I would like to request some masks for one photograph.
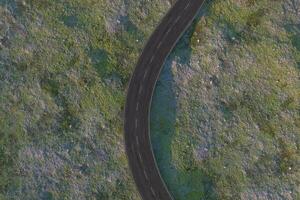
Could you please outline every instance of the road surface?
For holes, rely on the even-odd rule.
[[[148,41],[141,55],[131,79],[128,90],[125,111],[125,122],[124,126],[125,132],[125,141],[126,151],[132,173],[138,189],[143,200],[171,200],[173,199],[160,175],[155,159],[152,148],[150,138],[149,119],[151,102],[154,89],[161,70],[169,54],[172,50],[179,39],[192,22],[199,10],[205,0],[178,0],[163,19]]]

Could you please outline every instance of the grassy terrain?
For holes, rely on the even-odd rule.
[[[110,1],[100,0],[0,0],[0,164],[0,199],[113,199],[118,200],[139,199],[137,192],[129,171],[123,143],[123,111],[126,87],[138,56],[146,40],[170,5],[168,1],[152,0],[154,1],[116,0]]]
[[[207,4],[198,20],[177,46],[167,62],[157,86],[152,109],[151,120],[152,141],[157,160],[163,177],[175,198],[179,200],[220,199],[257,199],[261,200],[270,199],[300,199],[300,106],[300,25],[300,4],[298,0],[277,1],[265,0],[243,0],[239,1],[227,0],[214,0]]]
[[[0,194],[0,199],[69,199],[134,200],[139,198],[128,168],[123,142],[123,110],[126,88],[135,63],[146,40],[173,1],[158,0],[0,0]],[[153,145],[161,172],[175,198],[186,200],[215,199],[299,199],[300,131],[299,101],[300,33],[299,0],[238,0],[214,0],[207,4],[198,20],[177,46],[167,62],[156,90],[151,119]]]

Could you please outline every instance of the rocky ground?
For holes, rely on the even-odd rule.
[[[139,199],[135,186],[130,174],[124,149],[123,132],[123,111],[127,84],[137,59],[146,40],[171,5],[169,1],[163,0],[141,1],[129,0],[0,0],[0,190],[0,199],[113,199],[118,200]]]
[[[300,70],[300,0],[277,1],[265,0],[242,0],[238,1],[230,0],[216,0],[207,3],[198,20],[177,46],[175,50],[167,61],[157,86],[152,109],[151,120],[152,142],[162,175],[175,198],[179,200],[219,199],[226,200],[238,199],[247,200],[292,200],[300,199]]]
[[[142,47],[153,30],[175,0],[0,0],[0,194],[0,199],[76,199],[135,200],[139,197],[129,171],[123,142],[123,111],[127,84]],[[218,199],[300,199],[299,181],[300,177],[299,82],[300,54],[300,0],[238,0],[211,0],[205,6],[194,25],[179,43],[167,62],[157,86],[152,109],[151,120],[152,142],[161,173],[176,200]]]

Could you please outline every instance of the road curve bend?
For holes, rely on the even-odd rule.
[[[172,7],[170,11],[165,16],[148,41],[139,59],[128,88],[125,110],[125,121],[124,125],[125,133],[125,146],[130,168],[140,194],[143,200],[172,200],[173,198],[169,192],[161,176],[155,160],[151,144],[149,123],[150,109],[152,98],[155,86],[161,70],[164,64],[166,59],[179,39],[192,22],[205,0],[178,0]]]

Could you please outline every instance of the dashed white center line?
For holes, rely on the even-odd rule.
[[[181,17],[181,16],[182,15],[178,16],[174,22],[175,25],[179,20]]]
[[[139,152],[138,151],[138,156],[139,160],[143,166],[143,161],[141,156]]]
[[[138,125],[138,121],[136,117],[135,122],[135,127],[137,130]]]
[[[163,38],[159,44],[157,48],[158,50],[162,44],[162,42],[165,38],[170,32],[175,25],[180,19],[182,16],[183,15],[179,15],[175,20],[174,23],[167,31],[164,35]],[[185,6],[184,10],[188,8],[189,7],[191,2],[190,2]],[[150,64],[152,61],[151,59],[151,61]]]
[[[139,89],[139,96],[141,94],[143,90],[143,86],[141,85]]]
[[[151,187],[150,188],[151,192],[154,197],[156,196],[154,189]]]
[[[147,75],[148,71],[148,69],[145,70],[147,71],[145,71],[143,79],[145,79]]]
[[[136,143],[133,142],[132,147],[133,154],[136,159],[136,155],[138,157],[137,158],[140,163],[138,163],[143,170],[143,173],[146,181],[147,181],[150,188],[150,191],[153,197],[153,199],[159,199],[161,195],[160,196],[160,192],[156,193],[153,186],[152,185],[150,180],[146,171],[147,168],[145,168],[147,163],[145,157],[145,164],[140,153],[139,148],[140,147],[138,135],[133,136],[135,137]],[[176,20],[169,25],[171,25],[166,32],[165,32],[157,46],[157,50],[159,50],[162,45],[164,40],[174,28],[176,25],[184,15],[188,11],[181,13],[182,14],[178,13],[180,15],[175,19]],[[153,62],[155,58],[155,55],[160,55],[158,51],[154,53],[153,54],[148,64],[148,68],[145,69],[143,77],[143,82],[146,78],[148,73],[150,73],[151,75],[150,67]],[[138,91],[138,95],[141,95],[143,91],[143,85],[142,83],[139,87]],[[190,0],[184,8],[184,10],[188,10],[188,9],[192,4]],[[135,121],[135,126],[136,132],[138,129],[138,119],[136,116]],[[136,111],[139,111],[140,106],[140,103],[141,102],[137,102],[136,107]],[[142,106],[140,110],[143,110],[143,104],[141,104],[141,106]],[[145,90],[145,94],[147,92],[146,91],[147,87]],[[171,19],[172,18],[168,19],[171,20]],[[140,144],[143,145],[143,143]]]
[[[184,10],[185,10],[189,7],[191,2],[190,2],[185,6]]]
[[[137,134],[135,138],[136,138],[136,142],[138,146],[139,144],[139,142]]]
[[[144,174],[145,177],[148,182],[149,178],[145,170],[143,170]]]
[[[162,44],[162,41],[160,41],[157,47],[158,50],[161,46]]]
[[[153,55],[150,60],[150,65],[152,63],[155,57],[154,55]]]
[[[168,35],[172,29],[172,27],[170,27],[166,33],[166,35]]]

